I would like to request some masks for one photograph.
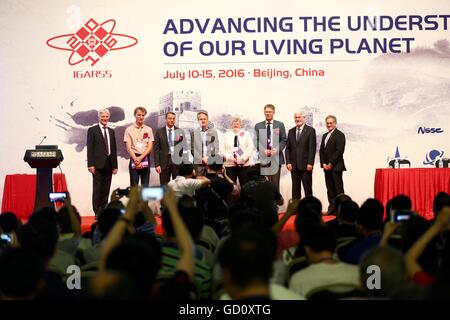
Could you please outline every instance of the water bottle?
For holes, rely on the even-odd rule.
[[[397,159],[395,159],[394,166],[394,168],[399,168],[399,160]]]

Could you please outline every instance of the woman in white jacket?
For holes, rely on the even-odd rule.
[[[224,163],[228,176],[236,183],[238,178],[241,188],[245,183],[249,181],[247,174],[248,169],[252,164],[252,157],[254,150],[254,146],[252,138],[249,132],[241,129],[241,119],[236,117],[232,119],[231,130],[227,130],[224,137],[222,147],[222,154],[224,157]]]

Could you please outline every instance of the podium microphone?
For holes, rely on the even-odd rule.
[[[39,147],[42,143],[46,138],[46,136],[44,136],[40,143],[38,145]]]

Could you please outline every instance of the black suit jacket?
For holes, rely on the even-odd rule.
[[[279,164],[282,165],[285,163],[284,155],[284,151],[286,144],[287,139],[286,136],[286,132],[285,128],[284,123],[273,119],[273,124],[272,124],[274,139],[279,139],[279,145],[278,156]],[[260,143],[259,130],[266,130],[266,125],[267,121],[263,121],[256,124],[255,127],[257,143],[256,146],[259,153],[260,160],[265,157],[263,156],[265,149],[265,141],[260,141],[264,147],[260,150]]]
[[[87,153],[88,167],[94,167],[98,169],[103,169],[105,166],[105,162],[107,157],[106,152],[104,140],[102,130],[98,124],[88,129],[87,138]],[[117,159],[117,152],[115,134],[114,130],[108,127],[108,130],[110,138],[110,152],[112,168],[116,169],[118,168]]]
[[[166,126],[156,129],[154,144],[154,153],[155,167],[161,166],[162,169],[166,169],[169,165],[170,153],[170,149],[167,136]],[[174,125],[174,146],[180,143],[184,140],[184,135],[180,132],[176,132],[180,129]],[[180,157],[182,154],[182,149],[180,152]]]
[[[331,163],[333,171],[345,171],[346,169],[343,157],[346,141],[345,136],[339,129],[335,129],[328,141],[325,148],[325,140],[329,132],[325,133],[322,137],[322,139],[319,153],[320,155],[320,165]]]
[[[316,134],[315,129],[305,124],[302,131],[300,135],[299,141],[296,140],[296,133],[297,127],[291,128],[288,133],[288,137],[285,154],[286,154],[286,163],[291,164],[293,170],[306,170],[308,164],[310,165],[314,165],[315,156],[316,150]]]

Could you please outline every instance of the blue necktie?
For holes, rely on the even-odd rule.
[[[170,154],[172,154],[173,142],[172,133],[172,129],[170,129],[172,128],[168,129],[168,142]]]

